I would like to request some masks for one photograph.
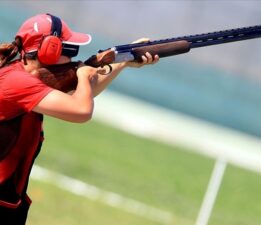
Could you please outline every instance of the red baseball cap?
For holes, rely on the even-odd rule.
[[[51,16],[47,14],[39,14],[37,15],[32,17],[26,20],[21,26],[16,35],[16,37],[20,37],[22,40],[23,47],[23,51],[27,53],[37,51],[41,43],[44,36],[48,36],[51,32],[52,22]],[[63,44],[78,45],[76,46],[89,44],[91,41],[91,36],[88,34],[81,33],[72,31],[66,23],[62,20],[61,19],[62,25],[62,29],[60,38],[61,38]]]

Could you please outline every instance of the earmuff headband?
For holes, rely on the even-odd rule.
[[[46,14],[49,15],[51,18],[52,22],[51,31],[51,35],[59,37],[61,37],[62,31],[62,23],[60,18],[52,15],[50,14]]]

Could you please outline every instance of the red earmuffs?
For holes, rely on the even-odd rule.
[[[60,19],[58,17],[48,14],[49,15],[50,15],[52,21],[51,34],[47,36],[43,37],[43,39],[37,53],[38,58],[41,63],[48,65],[57,63],[61,55],[62,51],[62,42],[60,38],[62,30],[62,23]]]

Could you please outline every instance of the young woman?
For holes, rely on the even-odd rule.
[[[47,115],[71,122],[82,123],[90,120],[92,116],[94,103],[93,98],[105,89],[110,82],[126,67],[140,67],[144,65],[153,64],[159,60],[158,56],[153,57],[148,53],[144,54],[142,63],[130,62],[126,62],[112,65],[112,72],[106,76],[99,74],[97,68],[86,66],[80,67],[77,71],[77,76],[78,82],[75,91],[71,94],[65,93],[50,87],[37,78],[37,69],[54,64],[61,64],[70,62],[72,57],[76,56],[80,46],[90,43],[91,39],[90,35],[81,33],[73,32],[64,21],[55,16],[48,14],[40,14],[26,20],[22,25],[16,34],[15,41],[9,44],[0,44],[0,215],[1,221],[6,221],[4,225],[24,225],[26,221],[28,211],[31,201],[26,193],[30,172],[34,161],[40,150],[43,137],[42,125],[43,115]],[[148,39],[144,39],[140,41],[145,41]],[[20,56],[18,60],[16,56]]]

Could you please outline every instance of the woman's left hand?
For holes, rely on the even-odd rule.
[[[130,67],[134,67],[139,68],[145,65],[149,65],[157,63],[159,60],[159,56],[157,55],[152,56],[149,52],[146,52],[145,55],[142,56],[142,60],[144,61],[140,62],[136,62],[132,61],[128,62],[125,63],[125,66]],[[139,39],[132,43],[145,43],[150,41],[150,39],[146,38],[143,38]]]

